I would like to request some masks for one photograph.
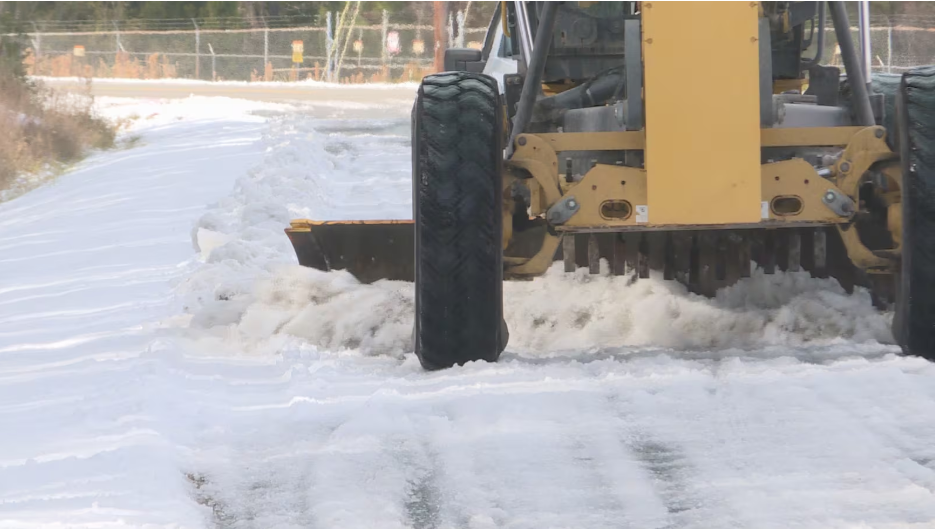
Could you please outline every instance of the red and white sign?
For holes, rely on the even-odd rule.
[[[399,54],[401,50],[400,37],[398,31],[392,31],[387,34],[386,48],[389,54]]]

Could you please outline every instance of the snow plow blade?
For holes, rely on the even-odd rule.
[[[293,246],[300,265],[324,271],[346,270],[363,283],[371,283],[380,279],[414,281],[414,223],[410,220],[348,221],[316,221],[301,219],[293,220],[285,231]]]

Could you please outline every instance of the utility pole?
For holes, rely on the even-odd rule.
[[[444,57],[445,51],[448,47],[448,29],[447,25],[448,19],[448,1],[434,1],[434,40],[435,44],[434,51],[434,65],[436,73],[444,71]]]

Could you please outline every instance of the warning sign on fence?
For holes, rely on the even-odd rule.
[[[303,41],[299,40],[292,41],[292,63],[303,63],[303,54],[304,50]]]
[[[396,31],[390,31],[387,35],[387,39],[386,46],[388,53],[394,55],[399,54],[401,50],[400,39],[399,33]]]
[[[422,55],[425,50],[425,42],[421,39],[414,39],[412,42],[412,50],[415,55]]]
[[[73,55],[76,57],[84,57],[85,55],[85,47],[82,45],[75,45],[73,51]]]

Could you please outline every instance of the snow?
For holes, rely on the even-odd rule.
[[[289,104],[202,97],[162,100],[97,98],[102,113],[132,122],[124,135],[140,137],[127,149],[97,154],[53,182],[0,205],[0,407],[0,527],[98,527],[933,527],[935,515],[935,364],[899,355],[888,331],[891,315],[874,311],[866,292],[844,293],[836,283],[799,274],[755,275],[707,301],[655,276],[629,285],[625,278],[550,270],[542,279],[505,285],[505,301],[512,342],[498,364],[474,363],[440,372],[424,373],[411,351],[412,285],[396,281],[362,285],[343,272],[324,273],[298,267],[283,229],[291,218],[409,218],[409,108],[378,89],[368,104],[314,101]]]
[[[411,89],[414,94],[420,84],[412,82],[388,83],[332,83],[307,79],[295,81],[239,81],[229,80],[213,81],[179,78],[139,79],[131,78],[90,78],[91,82],[95,84],[129,84],[148,85],[152,84],[175,85],[248,87],[277,87],[314,89],[319,88],[338,88],[344,90],[361,90],[365,91],[407,89]],[[30,79],[50,84],[61,83],[87,83],[89,78],[70,77],[60,76],[31,76]]]

